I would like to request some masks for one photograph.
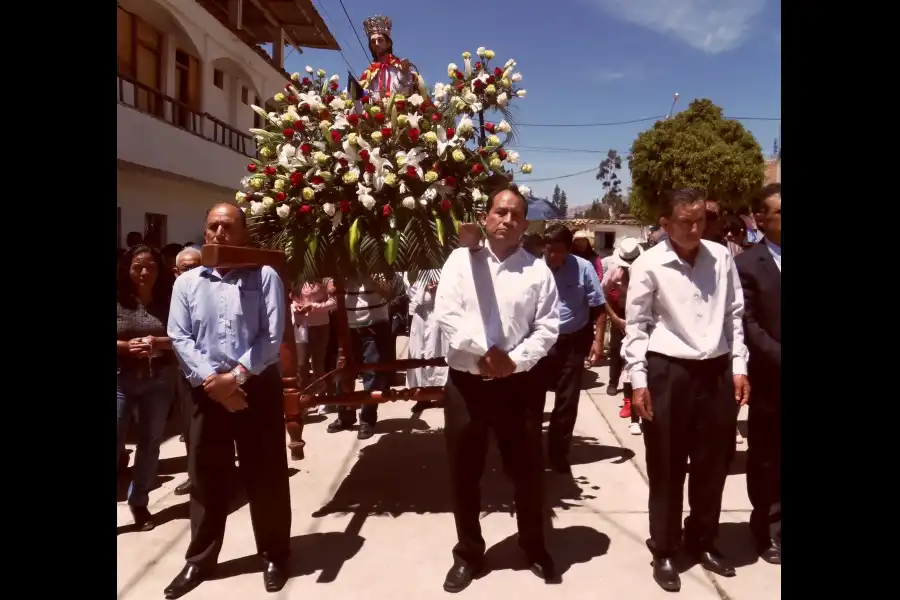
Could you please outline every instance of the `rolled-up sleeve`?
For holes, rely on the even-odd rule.
[[[216,373],[215,368],[197,346],[193,336],[189,301],[190,281],[185,277],[179,277],[175,282],[171,299],[169,315],[167,325],[167,332],[176,355],[188,380],[193,387],[198,387],[210,376]]]
[[[629,375],[631,384],[634,389],[647,388],[647,359],[646,355],[649,345],[649,335],[652,318],[652,308],[655,292],[655,286],[650,274],[642,263],[640,258],[631,267],[625,310],[626,326],[622,352],[625,359],[625,368]]]
[[[726,258],[727,274],[725,317],[724,335],[730,349],[732,358],[732,371],[734,375],[747,375],[747,363],[749,356],[749,352],[745,343],[743,322],[744,310],[744,295],[738,270],[732,257],[729,254]]]
[[[606,304],[606,300],[601,281],[593,267],[583,269],[583,285],[586,292],[589,307],[600,307]]]
[[[258,335],[249,349],[237,360],[241,365],[254,375],[259,375],[269,366],[278,362],[280,349],[284,334],[286,305],[284,287],[277,273],[270,267],[266,266],[261,268],[261,292],[262,301],[259,308],[261,321]]]
[[[464,287],[462,272],[462,264],[468,265],[469,258],[467,249],[457,249],[449,256],[442,270],[435,297],[435,306],[433,315],[443,334],[447,338],[449,347],[453,350],[472,354],[481,357],[487,352],[488,348],[484,333],[476,328],[467,328],[466,325],[462,291]]]

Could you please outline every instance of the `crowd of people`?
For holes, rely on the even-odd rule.
[[[664,590],[680,590],[678,556],[690,556],[711,572],[732,577],[736,571],[714,546],[725,480],[734,454],[738,410],[749,402],[748,491],[753,508],[751,526],[761,558],[776,565],[781,563],[780,468],[780,186],[774,183],[754,196],[751,207],[762,239],[749,243],[746,228],[733,229],[716,205],[694,189],[678,189],[668,196],[658,228],[647,240],[622,239],[610,257],[598,258],[588,237],[556,222],[538,239],[525,236],[528,203],[515,187],[501,187],[489,196],[482,243],[454,250],[442,268],[419,273],[415,279],[358,277],[342,285],[353,351],[360,362],[375,363],[395,358],[395,335],[409,333],[409,358],[445,357],[447,366],[416,369],[405,374],[408,386],[444,386],[445,435],[457,538],[444,590],[461,592],[484,570],[485,543],[480,530],[480,486],[491,431],[514,489],[520,545],[535,575],[550,583],[561,580],[544,539],[543,455],[556,473],[570,474],[569,457],[584,369],[609,357],[609,394],[625,393],[622,414],[645,443],[649,492],[650,547],[654,578]],[[200,251],[192,244],[159,250],[130,235],[131,246],[119,254],[117,290],[117,458],[121,459],[127,426],[136,411],[138,436],[128,502],[139,530],[154,528],[147,497],[154,481],[167,417],[174,408],[184,426],[189,478],[175,492],[190,495],[191,537],[184,568],[165,590],[167,599],[183,595],[212,575],[223,540],[231,480],[239,470],[246,487],[257,548],[265,561],[264,588],[279,591],[286,581],[291,516],[278,349],[286,326],[294,327],[301,386],[335,367],[335,287],[329,279],[292,282],[289,295],[273,268],[231,269],[200,267]],[[219,204],[207,214],[204,243],[240,246],[249,243],[244,212],[231,204]],[[377,419],[376,403],[361,408],[321,407],[338,414],[326,429],[331,434],[355,428],[358,439],[372,437]],[[361,382],[366,390],[387,390],[394,382],[386,373],[368,373]],[[555,392],[545,451],[541,444],[545,391]],[[688,465],[690,514],[682,526],[682,500]],[[418,402],[414,412],[433,405]]]

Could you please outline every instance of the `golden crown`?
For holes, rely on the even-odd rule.
[[[364,21],[363,26],[367,37],[377,34],[382,34],[391,38],[392,23],[391,19],[382,15],[377,15],[368,18]]]

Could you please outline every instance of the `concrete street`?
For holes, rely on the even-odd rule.
[[[426,410],[419,419],[411,417],[409,402],[381,405],[376,437],[360,443],[353,431],[327,435],[324,417],[305,427],[306,461],[290,462],[293,512],[293,577],[279,595],[264,592],[246,503],[230,515],[217,580],[206,582],[187,596],[190,600],[283,598],[394,600],[398,598],[433,599],[450,597],[440,587],[452,560],[450,552],[455,540],[439,408]],[[647,494],[642,437],[629,435],[628,420],[617,417],[623,395],[606,396],[607,367],[600,367],[585,380],[572,454],[573,478],[546,472],[547,504],[552,513],[551,551],[563,573],[563,585],[547,586],[529,571],[517,551],[511,491],[494,450],[488,462],[482,489],[483,529],[491,571],[460,594],[466,599],[523,598],[672,598],[652,581],[648,549]],[[150,509],[162,523],[151,533],[131,531],[131,517],[122,495],[117,506],[117,540],[118,598],[122,600],[159,600],[163,589],[183,566],[183,556],[190,537],[187,499],[171,493],[185,477],[184,445],[175,436],[163,445],[158,489],[151,493]],[[744,483],[746,442],[740,446],[725,491],[718,547],[738,565],[737,576],[726,580],[696,566],[683,575],[681,597],[693,599],[771,600],[780,596],[781,570],[755,558],[747,525],[750,508]],[[547,413],[552,409],[553,394],[547,394]]]

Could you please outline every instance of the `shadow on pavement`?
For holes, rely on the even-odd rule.
[[[737,450],[730,465],[728,473],[730,475],[739,475],[746,474],[747,468],[747,450]]]
[[[721,522],[719,526],[717,545],[718,549],[728,558],[735,568],[747,566],[758,562],[759,558],[755,550],[755,542],[748,523]]]
[[[296,536],[291,539],[291,556],[288,575],[292,578],[320,572],[317,583],[331,583],[344,562],[354,557],[362,547],[364,540],[361,536],[338,532],[323,532]],[[227,561],[219,564],[214,579],[224,579],[244,574],[262,572],[263,563],[261,558],[255,554]]]
[[[742,420],[739,420],[737,424],[738,431],[739,431],[744,439],[748,438],[748,424],[746,419]]]
[[[566,572],[574,565],[588,562],[607,553],[610,546],[610,537],[587,526],[572,526],[564,528],[548,530],[547,535],[548,552],[552,557],[560,575]],[[513,534],[488,549],[485,555],[486,572],[505,570],[527,570],[529,566],[524,554],[518,545],[517,534]]]

